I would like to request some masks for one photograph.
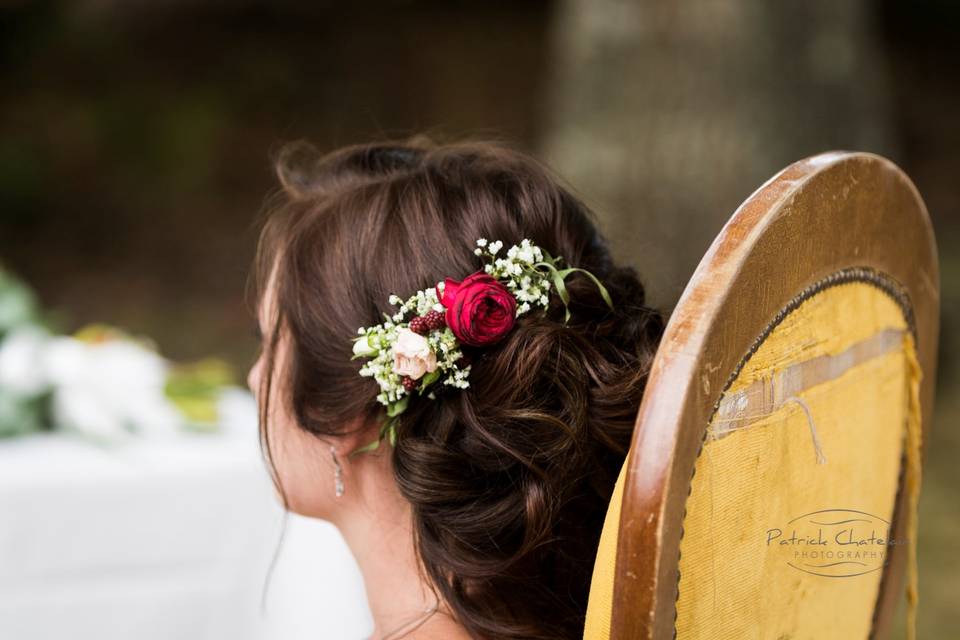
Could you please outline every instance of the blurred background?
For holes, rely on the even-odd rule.
[[[653,303],[669,312],[709,244],[739,203],[776,171],[802,157],[831,149],[869,150],[892,158],[915,181],[928,206],[938,238],[942,273],[942,326],[937,416],[927,452],[920,520],[920,637],[941,637],[960,627],[960,569],[954,535],[960,520],[954,464],[960,452],[958,373],[960,306],[960,188],[960,4],[946,0],[813,0],[777,3],[740,0],[595,0],[330,2],[178,0],[40,2],[0,1],[0,264],[32,287],[53,325],[65,333],[98,321],[153,339],[161,353],[177,362],[219,356],[241,384],[257,349],[245,288],[263,202],[275,185],[270,159],[283,142],[306,137],[322,150],[369,139],[427,133],[441,139],[493,137],[544,158],[599,214],[619,259],[637,266]]]

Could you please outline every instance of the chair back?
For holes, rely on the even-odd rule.
[[[794,163],[766,182],[737,209],[704,256],[671,315],[651,370],[630,449],[614,491],[597,556],[585,631],[585,640],[687,638],[885,637],[907,578],[908,626],[913,629],[916,599],[916,519],[922,452],[932,412],[939,323],[939,274],[934,235],[925,206],[910,179],[890,161],[869,153],[830,152]]]

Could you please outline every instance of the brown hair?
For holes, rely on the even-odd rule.
[[[403,141],[350,146],[322,156],[302,142],[285,147],[275,164],[281,185],[261,236],[255,273],[262,287],[276,260],[277,316],[268,344],[265,398],[269,397],[274,350],[281,325],[290,333],[290,365],[283,373],[287,399],[301,429],[331,437],[357,416],[383,421],[376,382],[357,373],[364,360],[350,360],[358,327],[375,325],[397,310],[387,302],[393,292],[403,299],[448,277],[459,280],[482,268],[482,259],[473,253],[477,239],[501,240],[506,248],[527,238],[569,265],[589,270],[605,285],[617,310],[611,311],[588,276],[576,271],[566,278],[572,316],[565,327],[563,302],[552,294],[548,310],[524,314],[502,342],[476,350],[463,347],[473,363],[467,390],[436,384],[436,399],[415,397],[399,420],[392,462],[400,492],[412,505],[415,545],[430,579],[474,638],[570,639],[582,637],[589,585],[601,528],[615,480],[626,454],[652,357],[663,331],[663,315],[645,304],[644,289],[633,268],[614,264],[591,211],[540,162],[495,141],[467,141],[442,145],[420,137]],[[261,408],[261,444],[282,497],[270,453],[265,406]]]

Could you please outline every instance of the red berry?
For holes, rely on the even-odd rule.
[[[403,376],[401,380],[403,386],[406,391],[411,392],[416,389],[418,385],[418,381],[413,379],[408,376]]]
[[[445,325],[445,314],[436,310],[432,310],[423,316],[423,317],[426,322],[428,327],[432,330],[437,330],[443,328]]]
[[[430,328],[424,317],[418,316],[411,319],[409,323],[409,329],[415,333],[422,335],[426,335],[430,330]]]

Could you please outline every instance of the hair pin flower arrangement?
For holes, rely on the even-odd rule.
[[[569,295],[563,281],[571,272],[580,271],[592,278],[609,308],[614,308],[608,292],[593,274],[576,267],[558,268],[563,260],[561,256],[554,257],[527,239],[507,250],[505,257],[497,257],[504,243],[479,237],[474,253],[486,261],[484,268],[459,281],[447,278],[428,289],[419,291],[404,301],[393,293],[389,298],[390,305],[399,305],[399,310],[391,316],[384,312],[385,322],[371,327],[360,327],[354,342],[352,359],[363,357],[372,358],[358,370],[361,376],[374,377],[381,389],[376,399],[386,407],[387,419],[381,427],[378,439],[352,452],[350,456],[377,448],[385,436],[395,445],[396,439],[395,421],[406,408],[413,393],[435,399],[433,385],[438,383],[464,389],[469,387],[470,357],[461,350],[461,345],[481,347],[498,343],[513,328],[516,318],[537,306],[548,308],[550,288],[555,288],[566,308],[564,324],[570,319]]]

